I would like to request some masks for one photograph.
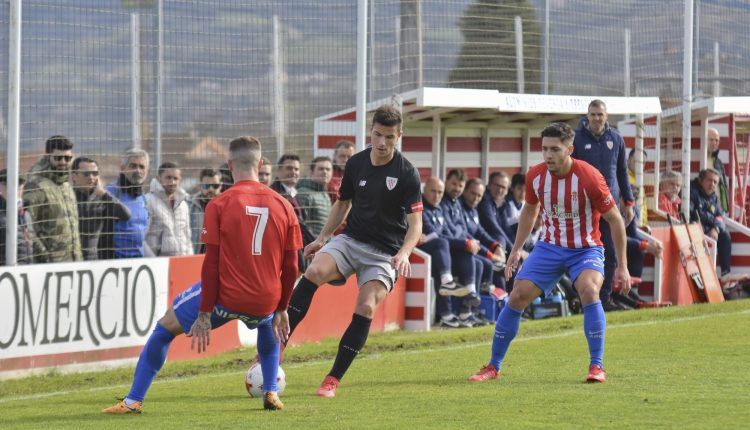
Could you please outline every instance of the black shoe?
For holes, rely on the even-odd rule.
[[[602,303],[603,310],[606,312],[610,312],[621,311],[625,310],[625,308],[619,304],[614,302],[610,300],[610,301]]]
[[[452,282],[445,284],[441,285],[438,291],[439,295],[444,296],[464,297],[472,292],[465,286],[456,283],[452,281]]]
[[[452,314],[450,316],[442,317],[440,319],[440,327],[445,328],[459,328],[460,326],[459,318]]]
[[[470,294],[466,296],[463,300],[463,304],[468,307],[473,308],[479,306],[481,303],[481,299],[475,294],[477,293],[470,293]]]
[[[494,322],[485,316],[484,313],[483,313],[478,312],[474,314],[475,325],[478,326],[483,326],[493,324]]]
[[[469,314],[459,314],[458,321],[459,319],[459,326],[462,327],[469,328],[474,327],[475,323],[475,321],[472,314],[468,313]]]

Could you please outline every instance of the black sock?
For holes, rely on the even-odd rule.
[[[288,308],[288,312],[290,327],[290,338],[296,327],[305,317],[308,311],[314,295],[318,288],[318,286],[311,282],[306,277],[302,276],[293,291]]]
[[[332,369],[329,373],[329,375],[341,380],[343,376],[359,352],[365,345],[369,332],[372,319],[356,314],[354,314],[351,322],[341,339],[337,355]]]

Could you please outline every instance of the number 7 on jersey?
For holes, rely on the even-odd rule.
[[[246,215],[258,218],[254,228],[252,240],[252,255],[261,255],[262,249],[262,241],[268,218],[268,208],[260,207],[246,206]]]

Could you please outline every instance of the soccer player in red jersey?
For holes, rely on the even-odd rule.
[[[292,206],[284,198],[258,181],[258,171],[261,158],[261,144],[256,138],[242,136],[231,141],[229,166],[235,180],[234,185],[209,203],[206,208],[202,240],[206,245],[206,254],[203,263],[201,281],[177,296],[165,315],[158,322],[139,358],[130,392],[123,400],[102,412],[113,414],[140,413],[147,390],[166,358],[171,341],[178,335],[184,333],[193,338],[191,348],[196,346],[199,353],[206,350],[210,341],[210,331],[234,319],[238,319],[251,329],[258,328],[258,352],[264,380],[264,407],[271,410],[282,409],[284,404],[278,399],[276,383],[278,370],[280,342],[286,342],[290,331],[287,309],[298,270],[297,253],[302,246],[300,228]]]
[[[490,362],[471,377],[469,381],[481,381],[498,378],[501,364],[511,342],[517,333],[522,312],[534,299],[543,293],[548,294],[566,272],[570,274],[582,302],[584,315],[584,333],[587,339],[590,356],[589,372],[586,382],[604,382],[607,376],[602,366],[606,320],[599,293],[604,277],[604,253],[599,230],[600,216],[608,222],[612,230],[618,264],[615,271],[615,281],[625,295],[630,289],[630,278],[627,268],[625,226],[604,179],[597,169],[583,161],[572,158],[574,132],[567,124],[553,123],[541,131],[544,162],[531,168],[526,176],[526,202],[522,209],[517,235],[506,265],[505,275],[508,280],[519,263],[520,251],[531,231],[541,205],[543,228],[540,239],[516,276],[514,286],[507,303],[496,321]]]

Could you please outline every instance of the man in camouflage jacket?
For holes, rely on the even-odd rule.
[[[82,261],[76,198],[68,178],[72,156],[73,142],[63,136],[54,136],[47,139],[44,156],[31,168],[23,196],[24,206],[30,213],[34,231],[33,239],[34,263],[78,261]]]

